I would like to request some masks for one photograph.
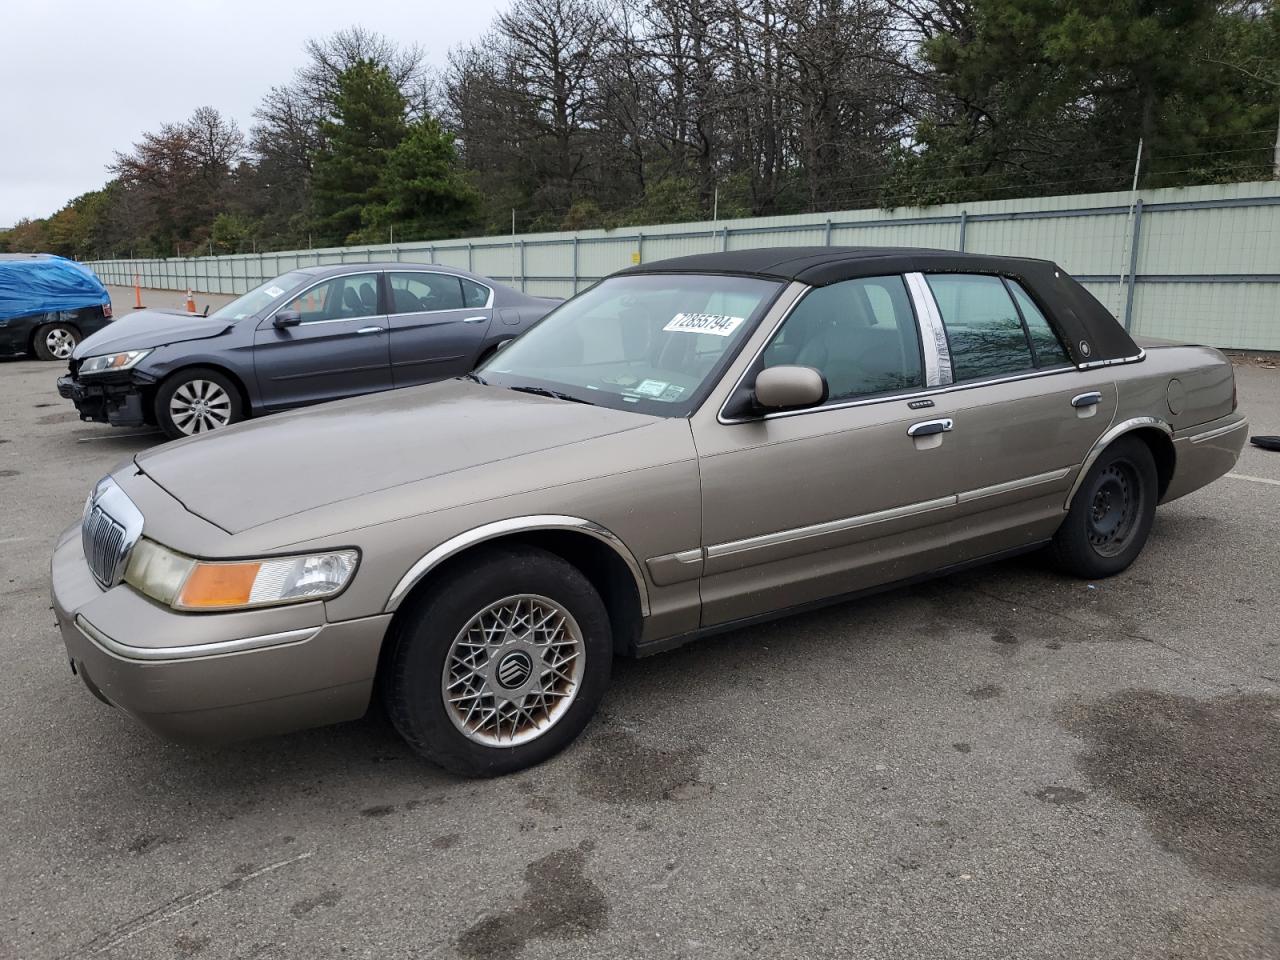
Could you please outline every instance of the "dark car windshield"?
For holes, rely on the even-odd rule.
[[[295,290],[305,282],[310,279],[310,275],[300,271],[294,271],[282,275],[264,283],[225,305],[212,314],[211,318],[234,322],[260,313],[275,303],[283,296]]]
[[[562,305],[487,362],[477,373],[488,383],[602,405],[666,416],[686,416],[697,405],[777,294],[781,284],[747,277],[700,275],[624,275],[607,279]]]

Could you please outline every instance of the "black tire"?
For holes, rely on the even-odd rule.
[[[511,773],[543,762],[571,743],[589,723],[609,683],[613,652],[610,620],[601,598],[586,577],[575,567],[554,553],[523,545],[480,547],[399,610],[379,676],[380,695],[393,725],[414,750],[437,765],[460,775],[490,777]],[[450,651],[457,639],[481,612],[506,599],[526,595],[548,599],[569,613],[583,641],[583,664],[575,692],[564,711],[540,733],[517,745],[488,745],[464,734],[453,718],[443,692],[446,667],[451,666]],[[480,665],[494,664],[495,675],[504,660],[487,652]]]
[[[69,324],[57,322],[42,325],[35,331],[32,341],[32,348],[36,357],[43,361],[68,361],[74,348],[79,344],[81,338],[78,329]],[[51,337],[59,341],[56,345],[50,342]]]
[[[202,434],[244,420],[243,403],[239,389],[229,377],[213,369],[194,367],[179,371],[163,382],[155,394],[154,411],[156,422],[170,439],[176,439]],[[184,417],[179,414],[175,417],[175,396],[180,397],[177,406],[182,406],[183,397],[209,396],[209,405],[203,412]]]
[[[1152,527],[1158,495],[1158,475],[1150,448],[1139,438],[1126,435],[1106,448],[1090,469],[1076,493],[1066,517],[1053,539],[1049,551],[1054,565],[1062,572],[1082,578],[1097,579],[1118,574],[1130,566],[1142,550]]]

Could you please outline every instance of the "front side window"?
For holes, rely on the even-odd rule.
[[[389,274],[391,293],[391,312],[395,314],[461,309],[464,305],[462,288],[458,277],[446,274],[419,272],[393,273]]]
[[[753,278],[709,275],[625,275],[609,278],[558,307],[477,371],[486,382],[512,389],[555,393],[578,401],[666,416],[685,416],[699,403],[782,287],[777,283]]]
[[[830,403],[923,386],[922,362],[916,323],[905,284],[899,275],[850,280],[811,290],[792,311],[765,351],[765,366],[792,364],[817,368],[827,379]]]
[[[1017,309],[1002,279],[996,276],[955,274],[935,274],[925,277],[938,306],[949,343],[955,382],[962,382],[1024,372],[1036,368],[1028,338]]]
[[[377,303],[377,274],[367,273],[333,278],[312,287],[289,302],[283,309],[297,311],[303,323],[366,317],[378,314]]]

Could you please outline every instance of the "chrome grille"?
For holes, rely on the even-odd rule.
[[[101,586],[109,589],[122,581],[131,550],[141,534],[144,519],[135,505],[113,480],[107,478],[100,482],[86,507],[81,529],[83,550],[86,561],[94,577]]]
[[[108,516],[100,505],[95,505],[86,517],[82,526],[82,541],[86,559],[95,578],[102,586],[111,586],[118,582],[118,575],[123,572],[124,546],[126,535],[125,527]]]

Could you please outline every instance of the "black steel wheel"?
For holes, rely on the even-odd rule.
[[[1050,553],[1057,567],[1064,572],[1084,578],[1102,578],[1121,572],[1135,560],[1145,544],[1153,522],[1158,490],[1158,477],[1151,450],[1139,437],[1125,436],[1111,444],[1091,467],[1077,491],[1067,515],[1051,543]]]

